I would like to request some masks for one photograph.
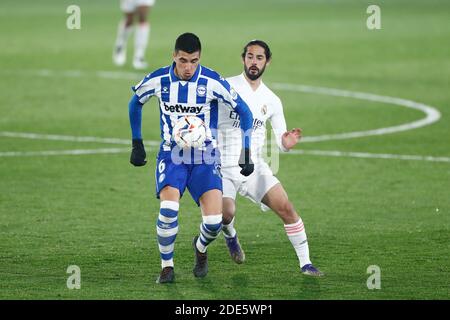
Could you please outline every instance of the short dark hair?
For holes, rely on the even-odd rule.
[[[272,55],[272,54],[269,47],[266,42],[265,42],[261,40],[251,40],[251,41],[247,43],[243,50],[242,57],[244,59],[247,52],[249,46],[257,45],[263,48],[265,52],[266,59],[269,60],[271,59]]]
[[[199,51],[201,51],[201,45],[200,40],[195,34],[191,33],[183,33],[176,39],[174,51],[177,52],[181,50],[182,51],[189,53],[193,53]]]

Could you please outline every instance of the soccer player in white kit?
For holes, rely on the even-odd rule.
[[[134,19],[137,18],[138,23],[135,29],[134,48],[133,67],[139,70],[146,69],[148,65],[145,59],[145,53],[147,46],[150,33],[150,24],[148,20],[148,15],[151,7],[155,4],[155,0],[120,0],[120,6],[121,10],[124,14],[124,18],[119,22],[113,54],[113,62],[118,66],[123,66],[126,62],[127,41],[133,30]]]
[[[244,67],[244,72],[238,76],[226,78],[230,84],[247,103],[253,114],[252,157],[255,167],[254,172],[246,178],[239,174],[240,167],[236,165],[240,155],[241,145],[241,132],[239,128],[239,117],[232,109],[219,108],[219,146],[221,154],[221,168],[223,187],[223,233],[232,258],[237,263],[244,263],[245,255],[240,245],[234,225],[234,219],[236,212],[235,200],[237,192],[256,203],[260,204],[263,210],[271,209],[282,219],[286,233],[295,250],[298,257],[302,273],[311,276],[323,276],[324,274],[314,266],[310,260],[308,243],[304,225],[292,204],[279,180],[274,176],[269,166],[262,157],[262,153],[266,137],[266,122],[270,121],[276,137],[276,141],[281,151],[287,152],[297,144],[301,137],[301,129],[297,128],[287,131],[282,104],[279,98],[263,83],[261,78],[266,66],[271,60],[271,50],[265,42],[258,40],[252,40],[245,46],[242,55]]]

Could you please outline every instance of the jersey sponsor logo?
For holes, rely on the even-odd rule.
[[[264,121],[262,120],[257,119],[255,118],[253,122],[253,129],[255,130],[263,126],[264,125]]]
[[[184,106],[180,104],[172,105],[167,105],[169,104],[163,103],[165,111],[171,112],[184,113],[191,113],[198,114],[202,112],[203,106]]]
[[[237,112],[234,111],[230,111],[229,118],[235,120],[239,120],[240,118]]]
[[[239,115],[235,112],[234,111],[230,111],[229,118],[233,120],[234,120],[232,126],[236,128],[239,128],[240,126],[240,119]],[[264,120],[259,120],[261,119],[254,118],[253,125],[253,130],[255,130],[263,126],[264,126]]]
[[[197,95],[201,97],[205,96],[207,91],[206,86],[204,85],[199,85],[197,88]]]

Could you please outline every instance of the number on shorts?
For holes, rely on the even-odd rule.
[[[160,174],[164,171],[166,166],[164,162],[164,160],[161,160],[158,166],[158,169]]]

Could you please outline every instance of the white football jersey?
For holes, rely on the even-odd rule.
[[[263,156],[264,147],[266,138],[266,122],[269,120],[275,134],[276,141],[279,147],[284,152],[289,151],[284,148],[281,142],[282,134],[286,132],[286,124],[281,101],[262,81],[256,91],[253,90],[243,74],[233,77],[227,78],[228,82],[248,105],[254,117],[251,148],[252,152],[252,159],[256,166],[266,166]],[[238,166],[238,162],[242,147],[242,136],[238,114],[229,107],[219,108],[218,123],[218,143],[221,154],[221,162],[222,167],[227,167]]]

